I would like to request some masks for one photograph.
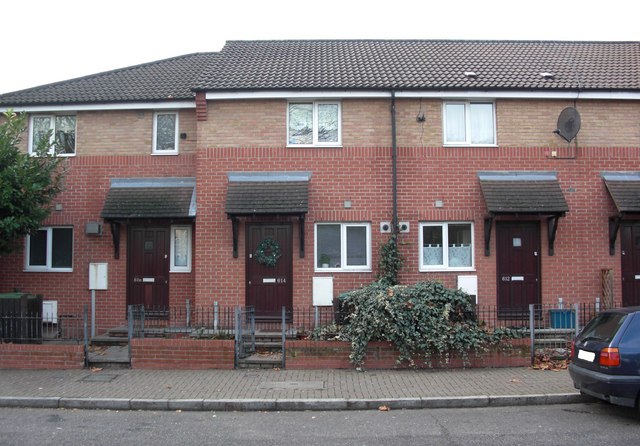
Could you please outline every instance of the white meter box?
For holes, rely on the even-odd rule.
[[[108,280],[108,263],[89,263],[89,290],[107,290]]]

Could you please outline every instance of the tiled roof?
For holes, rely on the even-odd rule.
[[[0,105],[17,106],[52,104],[155,101],[161,101],[193,99],[195,95],[192,90],[204,68],[213,63],[217,53],[195,53],[92,75],[0,95]]]
[[[110,188],[102,210],[101,217],[109,219],[152,218],[170,218],[195,217],[195,178],[135,178],[133,179],[112,179]]]
[[[294,40],[290,41],[229,41],[219,53],[196,53],[106,72],[0,95],[0,106],[11,107],[39,105],[146,102],[194,99],[194,90],[220,91],[349,89],[378,90],[400,89],[409,90],[506,90],[549,91],[574,90],[633,91],[640,90],[640,42],[485,41],[423,40]],[[541,73],[550,73],[552,77],[545,77]]]
[[[554,214],[567,212],[569,209],[555,174],[551,172],[479,172],[478,176],[487,208],[491,213],[498,214]]]
[[[296,172],[290,173],[259,173],[229,173],[229,179],[225,212],[230,215],[287,214],[302,214],[308,212],[309,174]]]
[[[602,176],[605,182],[607,188],[619,212],[623,212],[640,213],[640,172],[603,172]]]
[[[297,40],[293,41],[229,41],[224,47],[216,64],[206,71],[197,88],[205,90],[303,89],[507,89],[557,90],[570,89],[593,90],[640,90],[640,42],[570,42],[548,41],[470,41],[438,40]],[[552,79],[543,78],[542,73],[552,73]],[[473,72],[476,76],[467,76],[465,72]]]

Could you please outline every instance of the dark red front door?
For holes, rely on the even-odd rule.
[[[621,225],[622,290],[622,302],[623,306],[633,306],[640,305],[640,222],[635,222]]]
[[[528,313],[530,304],[540,304],[540,230],[538,222],[497,222],[496,226],[498,302],[499,311],[503,314],[507,312]]]
[[[292,229],[290,224],[247,224],[247,294],[246,305],[255,307],[256,317],[273,319],[281,317],[282,307],[292,309]],[[280,255],[275,260],[275,258],[274,252]],[[270,265],[274,260],[276,264]]]
[[[129,305],[144,305],[147,309],[161,310],[168,309],[169,299],[169,261],[170,233],[168,227],[151,227],[131,226],[129,232],[128,237],[128,296],[127,300]]]

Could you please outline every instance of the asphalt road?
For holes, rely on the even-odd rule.
[[[640,422],[634,411],[597,402],[589,404],[463,409],[440,409],[380,411],[285,412],[178,412],[77,410],[53,409],[0,409],[0,445],[17,445],[145,445],[172,444],[202,445],[206,444],[261,445],[416,445],[434,444],[441,445],[574,445],[637,444],[640,433]]]

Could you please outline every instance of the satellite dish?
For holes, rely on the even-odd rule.
[[[580,129],[581,121],[579,112],[573,107],[567,107],[559,114],[557,125],[557,129],[553,132],[559,135],[568,142],[571,142],[577,135]]]

